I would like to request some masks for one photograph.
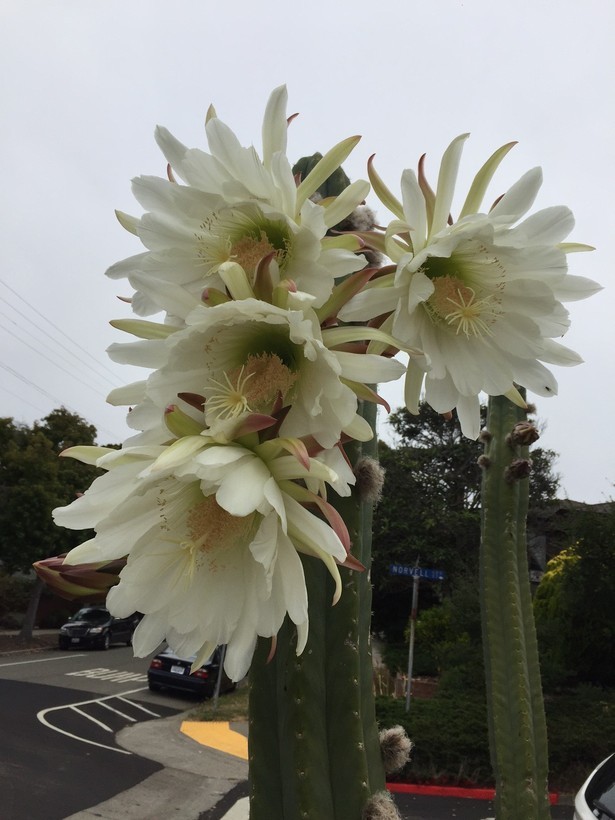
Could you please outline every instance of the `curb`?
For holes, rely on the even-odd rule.
[[[495,789],[491,788],[469,788],[438,786],[434,786],[419,784],[392,782],[386,784],[389,791],[393,793],[405,793],[427,795],[466,799],[487,800],[493,800],[495,796]],[[549,793],[549,799],[550,805],[555,805],[559,803],[559,794],[555,793]]]

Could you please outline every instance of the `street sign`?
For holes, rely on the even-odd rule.
[[[412,577],[423,578],[430,580],[444,580],[446,576],[445,572],[441,570],[421,568],[414,566],[399,564],[391,564],[389,567],[389,573],[392,575]]]
[[[389,572],[391,575],[409,577],[413,577],[409,645],[406,702],[405,710],[409,712],[412,686],[412,674],[414,650],[415,628],[418,606],[419,586],[421,578],[429,580],[444,580],[445,576],[445,572],[441,570],[401,564],[389,564]]]

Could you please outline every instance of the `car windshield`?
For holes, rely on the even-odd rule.
[[[600,811],[599,817],[610,818],[615,818],[615,754],[603,764],[588,787],[587,792],[587,799],[590,807],[594,809],[594,813]]]
[[[109,618],[109,613],[103,609],[81,609],[76,614],[71,617],[70,621],[86,621],[90,623],[105,623]]]

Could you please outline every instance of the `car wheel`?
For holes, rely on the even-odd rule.
[[[59,641],[59,649],[61,650],[65,650],[69,648],[69,646],[68,642],[64,641],[60,640],[62,641]]]
[[[133,641],[133,636],[131,635],[126,641],[126,646],[130,647],[132,645]]]
[[[154,684],[156,683],[149,682],[148,684],[149,690],[153,692],[158,691],[159,691],[163,688],[158,684]]]
[[[102,640],[100,645],[102,650],[108,650],[110,646],[110,638],[109,633],[105,634]]]

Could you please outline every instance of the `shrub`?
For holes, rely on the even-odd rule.
[[[413,700],[408,713],[402,700],[378,698],[376,707],[377,717],[382,728],[398,724],[403,726],[415,745],[410,762],[396,779],[418,782],[432,782],[443,785],[489,785],[493,782],[489,757],[485,699],[476,696],[454,697],[438,694],[431,700]]]
[[[410,763],[395,779],[443,784],[492,786],[493,782],[489,755],[485,699],[480,693],[471,690],[452,692],[452,685],[448,692],[439,691],[432,700],[412,700],[409,712],[405,712],[405,701],[391,698],[376,698],[376,714],[382,729],[397,724],[403,725],[415,745]],[[550,787],[555,790],[575,792],[593,768],[612,751],[612,739],[615,735],[615,690],[583,685],[565,693],[546,698],[546,706],[549,741]]]

